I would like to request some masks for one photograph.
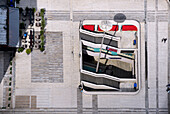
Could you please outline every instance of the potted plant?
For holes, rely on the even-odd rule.
[[[31,53],[31,49],[27,49],[26,52],[28,55]]]
[[[35,14],[36,10],[35,7],[34,9],[33,7],[32,9]]]
[[[24,48],[20,47],[19,46],[18,51],[19,53],[24,51]]]

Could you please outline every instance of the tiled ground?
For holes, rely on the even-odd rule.
[[[31,55],[31,68],[32,74],[31,81],[34,82],[41,82],[58,83],[63,82],[63,43],[62,34],[61,32],[58,32],[54,33],[47,33],[46,36],[45,52],[40,52],[40,50],[34,50]]]

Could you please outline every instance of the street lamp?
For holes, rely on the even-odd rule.
[[[112,23],[109,21],[107,20],[101,21],[101,24],[99,25],[100,29],[104,31],[103,37],[101,43],[100,51],[97,65],[96,70],[97,73],[98,71],[100,61],[101,53],[104,40],[105,35],[105,31],[106,32],[112,29]]]

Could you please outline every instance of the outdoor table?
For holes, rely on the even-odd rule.
[[[38,12],[37,11],[36,16],[40,16],[40,13]]]
[[[22,21],[26,21],[26,18],[22,18]]]
[[[36,23],[36,26],[39,27],[41,26],[41,23]]]
[[[40,21],[42,19],[40,18],[36,18],[36,21]]]

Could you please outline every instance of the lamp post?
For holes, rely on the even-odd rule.
[[[112,23],[110,21],[106,20],[103,21],[102,20],[100,26],[99,24],[100,30],[101,28],[104,32],[104,33],[101,43],[100,51],[98,60],[96,68],[96,72],[98,72],[100,60],[102,48],[105,36],[105,32],[106,32],[112,29]]]

